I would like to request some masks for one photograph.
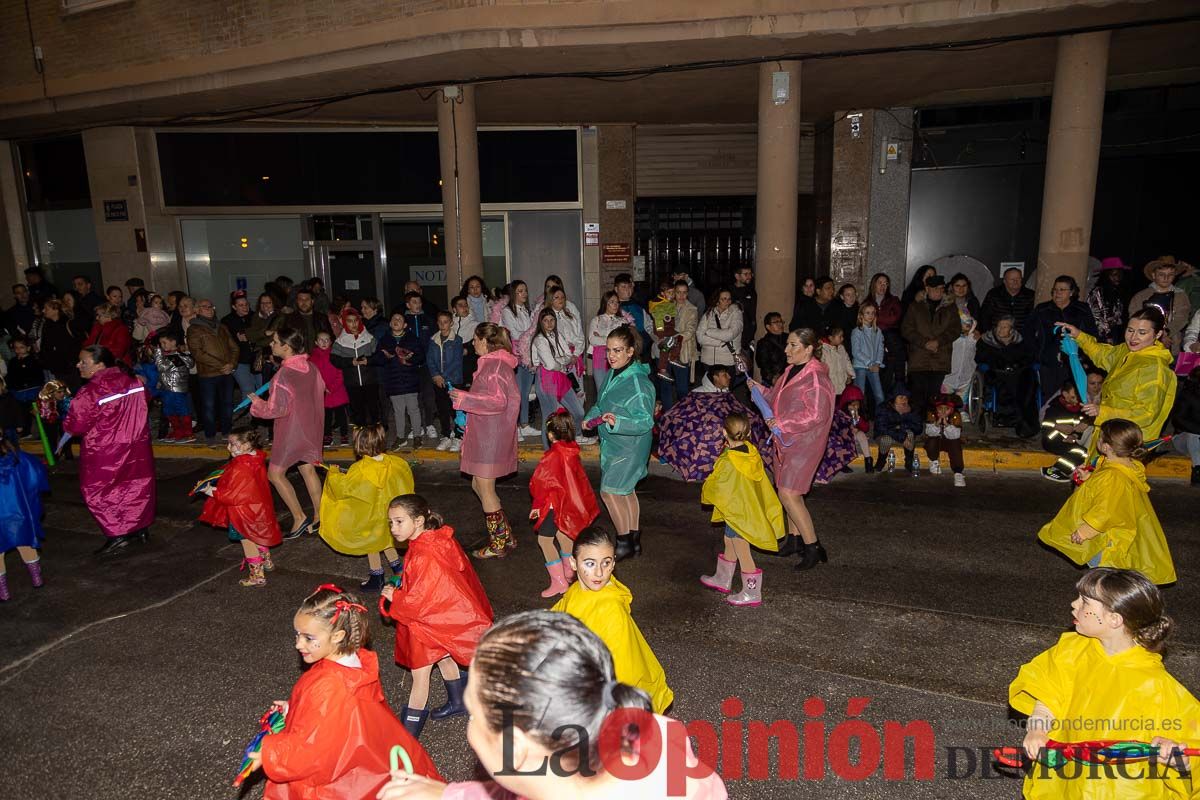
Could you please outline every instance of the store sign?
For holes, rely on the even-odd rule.
[[[443,286],[447,285],[447,270],[445,266],[439,265],[435,266],[414,266],[410,267],[410,279],[418,282],[423,286]]]

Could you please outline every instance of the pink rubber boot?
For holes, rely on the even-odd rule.
[[[569,588],[569,584],[564,576],[561,559],[557,561],[545,564],[548,573],[550,578],[550,586],[540,594],[544,598],[549,598],[562,594]]]
[[[725,594],[729,594],[736,564],[736,560],[727,560],[723,554],[719,554],[715,574],[701,577],[700,582],[706,587]]]
[[[749,572],[742,571],[742,591],[726,598],[728,604],[741,607],[756,607],[761,605],[762,569]]]

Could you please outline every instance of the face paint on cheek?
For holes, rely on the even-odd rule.
[[[1085,612],[1085,616],[1089,616],[1095,619],[1097,623],[1101,623],[1102,621],[1100,616],[1094,612],[1089,611]]]

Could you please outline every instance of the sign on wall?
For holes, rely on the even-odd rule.
[[[107,200],[103,201],[104,206],[105,222],[129,221],[126,199],[122,199],[120,200]]]
[[[447,270],[445,266],[441,265],[435,266],[414,266],[410,267],[410,280],[414,280],[420,283],[422,287],[429,286],[447,286]]]

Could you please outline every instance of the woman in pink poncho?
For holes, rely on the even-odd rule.
[[[103,346],[95,345],[82,349],[78,366],[81,376],[88,381],[74,397],[63,425],[65,432],[82,439],[80,454],[80,483],[84,500],[108,539],[96,554],[110,554],[127,546],[133,539],[145,543],[155,516],[156,490],[153,455],[148,423],[148,395],[142,383],[118,366],[114,354]]]
[[[467,420],[461,453],[461,470],[472,476],[472,487],[482,504],[489,542],[471,553],[478,558],[501,558],[516,548],[517,544],[495,488],[496,479],[516,472],[520,398],[514,370],[518,363],[507,330],[493,323],[478,324],[472,343],[479,362],[469,391],[454,390],[449,393],[455,409],[466,412]]]
[[[283,535],[285,539],[291,539],[318,528],[322,485],[315,466],[322,462],[323,410],[325,385],[316,367],[309,361],[304,334],[292,328],[282,327],[273,333],[271,343],[272,354],[282,362],[272,381],[268,401],[257,395],[250,395],[252,417],[275,420],[273,442],[267,476],[292,515],[294,527]],[[287,470],[296,463],[304,481],[313,507],[313,518],[305,516],[297,495],[286,475]]]
[[[773,431],[775,460],[773,471],[780,500],[788,517],[789,538],[780,548],[778,555],[789,556],[801,549],[796,536],[803,540],[802,556],[795,569],[805,570],[827,560],[826,552],[817,538],[811,517],[805,505],[804,495],[810,490],[815,473],[824,455],[833,416],[835,395],[826,367],[818,358],[820,343],[812,329],[803,328],[790,332],[785,349],[787,368],[770,389],[756,384],[773,410],[773,419],[767,420],[767,427]]]

